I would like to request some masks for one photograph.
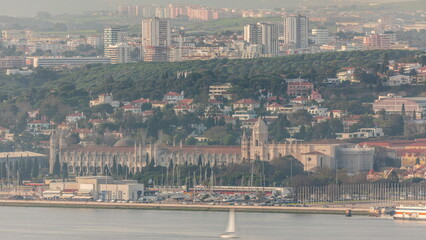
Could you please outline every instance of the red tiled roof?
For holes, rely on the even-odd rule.
[[[78,189],[65,189],[61,192],[66,193],[73,193],[78,191]]]
[[[127,104],[129,105],[124,105],[124,106],[120,108],[124,109],[134,109],[134,106],[131,104]]]
[[[258,102],[254,100],[250,99],[241,99],[237,101],[236,104],[258,104]]]
[[[319,116],[315,116],[314,119],[317,120],[328,119],[332,119],[329,117]]]
[[[154,114],[154,111],[152,110],[145,110],[147,111],[143,111],[143,114],[149,115]]]
[[[131,102],[132,104],[139,103],[147,103],[151,101],[148,99],[140,98],[142,99],[138,99]]]
[[[208,103],[213,104],[223,104],[223,102],[221,101],[216,100],[212,99],[208,101],[210,102]]]
[[[309,101],[309,99],[307,98],[302,97],[298,97],[290,100],[293,101]]]
[[[186,109],[190,109],[190,106],[189,105],[181,104],[176,106],[175,105],[174,109],[181,109],[185,110]]]
[[[193,103],[193,99],[183,99],[177,102],[179,104],[192,104]]]
[[[166,104],[169,102],[165,101],[156,101],[152,102],[152,104]]]
[[[81,117],[85,115],[82,113],[76,112],[78,113],[72,113],[67,115],[67,117]]]
[[[48,124],[50,123],[42,120],[34,120],[28,123],[33,124]]]
[[[76,133],[90,133],[93,132],[89,129],[74,129],[73,132]]]
[[[292,82],[288,83],[289,86],[293,86],[308,85],[313,85],[313,83],[307,82]]]
[[[164,95],[166,96],[182,96],[182,94],[174,92],[170,92],[166,94]]]
[[[94,123],[100,123],[103,121],[100,119],[90,119],[89,122]]]
[[[268,102],[273,102],[277,100],[277,98],[276,96],[273,96],[266,99]],[[278,97],[278,98],[280,101],[284,101],[286,100],[282,97]]]
[[[273,103],[267,106],[268,107],[281,107],[283,106],[277,103]]]

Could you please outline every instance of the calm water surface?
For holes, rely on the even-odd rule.
[[[141,210],[72,209],[52,208],[0,207],[0,240],[78,240],[82,239],[104,240],[115,239],[119,240],[194,239],[219,239],[218,235],[224,231],[229,213],[221,212],[160,211]],[[366,217],[357,217],[347,218],[343,216],[329,215],[323,215],[251,213],[242,213],[236,212],[237,231],[242,240],[269,239],[311,240],[340,240],[344,239],[369,240],[387,240],[391,239],[402,240],[406,239],[413,240],[426,238],[426,222],[396,221],[389,219]]]

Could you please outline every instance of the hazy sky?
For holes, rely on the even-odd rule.
[[[53,14],[72,13],[79,13],[87,11],[116,9],[117,6],[121,4],[162,4],[164,5],[168,3],[186,3],[200,5],[205,5],[215,7],[249,8],[265,8],[288,7],[292,7],[303,3],[301,1],[309,2],[309,4],[327,2],[332,2],[335,0],[0,0],[0,15],[19,16],[25,16],[30,17],[35,16],[38,11],[46,11]],[[344,1],[381,2],[388,1],[407,1],[405,0],[341,0]]]

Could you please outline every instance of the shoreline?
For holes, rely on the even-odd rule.
[[[33,207],[68,208],[81,208],[104,209],[123,209],[146,210],[161,210],[184,211],[229,211],[229,209],[234,209],[239,212],[273,213],[316,214],[329,214],[344,215],[348,209],[352,210],[352,215],[369,215],[369,209],[362,208],[335,208],[331,207],[327,208],[319,207],[289,207],[267,206],[243,206],[221,205],[179,204],[155,204],[133,203],[126,203],[82,202],[72,202],[50,201],[17,200],[16,200],[0,200],[0,206],[21,207]]]

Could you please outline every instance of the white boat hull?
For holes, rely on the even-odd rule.
[[[397,207],[395,211],[394,219],[407,220],[421,220],[426,221],[426,207]]]
[[[221,233],[220,238],[225,239],[235,239],[240,238],[234,233],[225,233],[223,234],[222,235]]]

